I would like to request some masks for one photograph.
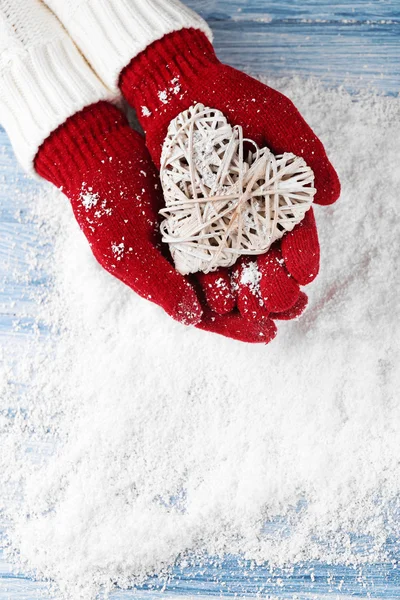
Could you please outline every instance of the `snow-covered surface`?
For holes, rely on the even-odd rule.
[[[23,563],[22,571],[53,579],[69,599],[92,598],[100,587],[131,585],[133,576],[162,575],[146,582],[138,595],[155,598],[164,585],[169,595],[234,594],[251,596],[258,592],[278,598],[370,597],[400,598],[397,570],[399,530],[400,470],[398,443],[400,433],[398,292],[400,287],[398,209],[400,134],[399,99],[327,90],[315,81],[268,80],[291,97],[323,140],[343,182],[343,196],[336,206],[316,209],[322,248],[322,273],[309,290],[311,304],[301,321],[280,324],[278,338],[269,346],[247,346],[176,324],[156,307],[140,299],[97,266],[76,224],[66,199],[54,191],[28,187],[13,170],[9,148],[1,156],[6,175],[1,194],[14,195],[3,211],[1,241],[4,278],[2,297],[2,358],[0,366],[1,487],[0,501],[11,557]],[[5,561],[0,579],[0,600],[17,597],[21,579],[12,579]],[[26,587],[20,597],[34,599],[41,589]],[[177,579],[167,580],[172,565]],[[225,552],[222,562],[212,557]]]

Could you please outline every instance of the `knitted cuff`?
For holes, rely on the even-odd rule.
[[[45,140],[38,152],[34,162],[35,169],[40,176],[66,191],[70,190],[77,191],[84,182],[85,173],[101,167],[115,149],[127,146],[133,135],[137,135],[130,127],[124,114],[109,102],[102,101],[87,107],[70,117]]]
[[[202,30],[211,40],[212,34],[206,23],[201,17],[177,0],[68,0],[46,0],[47,4],[52,8],[97,74],[113,92],[118,92],[118,83],[121,71],[136,56],[142,52],[155,41],[174,31],[192,27]]]
[[[195,29],[184,29],[172,33],[155,42],[137,57],[122,71],[120,79],[120,88],[127,101],[135,108],[142,123],[142,119],[150,116],[159,109],[167,106],[174,97],[180,96],[190,89],[194,80],[200,78],[203,71],[219,62],[211,43],[202,31]]]
[[[112,96],[110,92],[100,81],[85,61],[70,38],[66,34],[61,38],[42,45],[33,46],[22,53],[12,57],[9,63],[0,70],[0,108],[1,122],[9,136],[18,160],[27,171],[34,175],[33,161],[38,149],[48,135],[69,117],[87,105]]]

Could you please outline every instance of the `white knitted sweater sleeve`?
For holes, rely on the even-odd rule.
[[[34,159],[41,144],[53,131],[69,117],[86,106],[99,100],[111,98],[113,94],[98,78],[87,63],[59,21],[40,0],[0,0],[0,121],[10,137],[17,158],[27,171],[34,175]]]
[[[118,89],[118,82],[121,71],[131,60],[153,42],[174,31],[186,28],[195,28],[201,30],[212,40],[211,31],[204,20],[178,0],[45,0],[49,7],[54,11],[97,74],[116,93]]]

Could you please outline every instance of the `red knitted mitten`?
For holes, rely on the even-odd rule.
[[[276,331],[273,322],[250,325],[239,313],[221,316],[203,310],[193,287],[183,276],[179,274],[161,253],[157,222],[158,212],[162,205],[162,196],[158,175],[141,136],[130,128],[126,118],[117,108],[106,102],[98,102],[75,114],[49,136],[40,148],[35,159],[35,169],[41,176],[62,189],[70,200],[76,218],[92,249],[94,256],[103,267],[143,297],[161,306],[170,316],[184,324],[194,324],[201,328],[243,341],[268,343],[274,336]]]
[[[291,152],[304,158],[314,171],[317,191],[314,202],[325,205],[336,202],[340,192],[340,183],[320,141],[303,119],[291,101],[283,95],[247,75],[221,63],[217,58],[209,39],[200,30],[184,29],[167,35],[155,42],[130,62],[120,75],[120,87],[125,97],[135,108],[146,135],[146,142],[155,163],[159,167],[161,150],[170,121],[193,104],[200,103],[223,112],[232,125],[242,125],[245,138],[253,139],[261,148],[266,145],[275,153]],[[249,285],[247,276],[234,269],[234,294],[231,293],[231,273],[225,269],[199,277],[209,305],[218,313],[222,314],[233,309],[236,302],[242,314],[255,319],[266,320],[268,314],[284,312],[283,318],[295,316],[304,309],[304,296],[300,291],[300,286],[311,282],[317,275],[319,268],[319,242],[313,213],[310,209],[304,221],[265,254],[252,261],[254,265],[254,276],[258,283]]]

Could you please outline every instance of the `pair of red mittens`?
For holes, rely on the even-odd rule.
[[[242,125],[245,136],[277,153],[290,152],[303,157],[315,173],[316,204],[332,204],[339,196],[340,184],[321,143],[288,98],[248,76],[219,62],[207,37],[198,30],[184,29],[165,36],[151,45],[124,69],[120,78],[120,88],[127,101],[135,108],[146,135],[146,141],[130,128],[124,115],[110,103],[102,102],[87,107],[71,117],[50,135],[40,148],[35,160],[35,168],[40,175],[60,187],[70,199],[76,217],[99,263],[141,296],[158,304],[176,320],[243,341],[268,343],[277,334],[273,318],[294,318],[304,310],[307,300],[300,287],[314,280],[319,268],[319,244],[312,208],[298,226],[265,254],[254,260],[242,259],[233,268],[186,278],[175,271],[160,244],[158,232],[158,212],[163,205],[163,197],[155,165],[159,166],[161,150],[170,121],[197,102],[222,111],[232,125]],[[256,277],[248,277],[251,270]]]

